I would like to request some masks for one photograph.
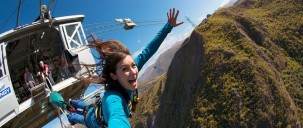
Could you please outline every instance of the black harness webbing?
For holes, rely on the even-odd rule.
[[[95,114],[97,121],[102,128],[107,128],[107,125],[104,119],[102,109],[102,100],[101,98],[97,100],[95,104],[90,105],[84,108],[83,112],[84,118],[85,120],[87,111],[90,107],[94,107],[95,111]],[[130,110],[130,113],[129,118],[131,118],[132,114],[131,112],[134,112],[138,103],[139,99],[138,95],[138,91],[137,89],[132,93],[134,93],[133,98],[132,102],[131,100],[128,106]]]

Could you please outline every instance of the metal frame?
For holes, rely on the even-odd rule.
[[[64,45],[67,50],[74,49],[78,48],[79,46],[87,44],[87,42],[81,22],[75,22],[71,23],[63,24],[59,25],[59,28],[62,39],[64,43]],[[70,26],[71,25],[76,25],[76,27],[74,31],[73,31],[71,36],[68,35],[67,32],[66,26]],[[81,42],[77,42],[77,41],[73,39],[76,35],[80,41]],[[77,46],[78,47],[74,48],[70,45],[73,43],[77,45]],[[81,38],[81,36],[83,37],[85,38]],[[83,39],[85,40],[82,40]]]

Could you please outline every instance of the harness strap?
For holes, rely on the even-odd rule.
[[[88,126],[86,120],[86,118],[87,112],[90,108],[96,106],[94,104],[90,104],[90,105],[84,107],[82,113],[83,113],[85,125]]]
[[[86,120],[86,113],[88,112],[85,110],[91,107],[94,107],[95,109],[95,114],[97,122],[102,128],[107,128],[107,125],[104,119],[102,109],[102,99],[98,99],[96,103],[93,105],[89,105],[89,106],[84,108],[83,112],[84,112],[83,114]],[[134,99],[130,101],[128,105],[129,110],[131,110],[130,113],[129,118],[133,117],[132,116],[132,112],[134,112],[139,101],[138,91],[137,89],[132,93],[134,93],[133,98]]]
[[[99,105],[95,107],[95,114],[97,121],[102,128],[107,128],[107,125],[105,121],[104,121],[102,109],[102,105]]]
[[[133,100],[131,103],[131,107],[132,106],[130,109],[133,113],[136,109],[138,103],[140,99],[138,94],[138,90],[137,89],[132,93],[134,93]]]
[[[95,104],[94,106],[95,112],[94,110],[95,114],[96,120],[99,125],[103,128],[107,128],[107,124],[105,122],[103,117],[102,106],[102,100],[101,98],[97,96],[96,98],[96,102],[93,104]]]

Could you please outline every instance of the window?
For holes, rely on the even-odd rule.
[[[67,49],[74,49],[82,45],[85,45],[86,43],[85,35],[84,35],[82,26],[80,22],[75,22],[77,23],[72,23],[64,24],[60,25],[61,34],[64,36],[65,46],[66,44]]]
[[[0,78],[3,76],[2,65],[0,62]]]
[[[0,59],[0,79],[2,77],[4,73],[3,74],[3,69],[4,69],[2,65],[4,65],[4,63],[3,59],[4,61],[3,56],[3,45],[1,45],[0,56],[1,54]]]

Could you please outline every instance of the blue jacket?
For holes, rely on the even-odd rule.
[[[128,107],[126,102],[123,97],[119,92],[111,90],[105,92],[103,97],[102,100],[102,110],[104,119],[109,128],[120,128],[131,127],[130,123],[128,120],[129,114],[130,116],[130,111]],[[161,44],[168,34],[172,29],[174,27],[167,23],[158,33],[154,39],[150,42],[142,52],[142,53],[137,56],[134,60],[137,65],[138,70],[140,71],[143,66],[151,57],[158,49]],[[133,95],[132,91],[128,90],[125,90],[131,95]]]

